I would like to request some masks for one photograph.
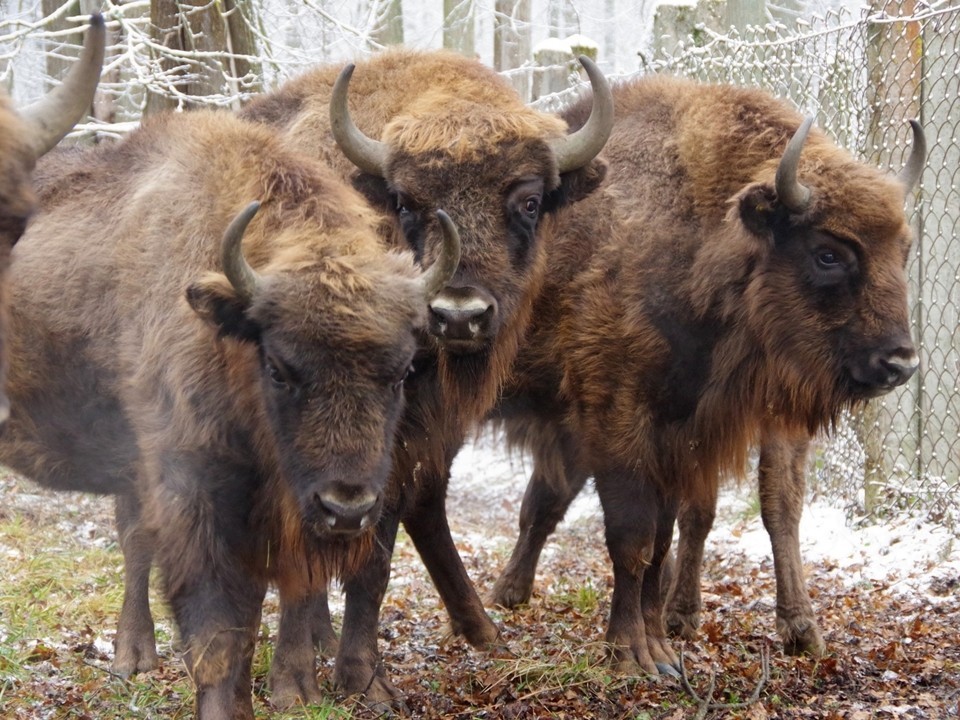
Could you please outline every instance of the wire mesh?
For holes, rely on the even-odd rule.
[[[908,16],[831,11],[786,26],[777,23],[722,33],[700,24],[687,36],[639,56],[639,73],[673,73],[708,81],[760,86],[791,100],[842,146],[867,162],[899,170],[909,153],[908,118],[919,118],[928,136],[929,155],[917,193],[908,201],[916,239],[908,265],[913,305],[914,331],[922,366],[909,385],[871,404],[819,442],[812,490],[837,499],[857,514],[914,511],[952,527],[960,527],[960,264],[958,174],[960,170],[960,8],[925,9]],[[236,107],[251,95],[315,63],[374,51],[380,45],[375,28],[387,0],[359,3],[352,0],[222,0],[218,3],[176,2],[185,31],[175,44],[158,31],[148,0],[102,2],[112,40],[94,119],[80,126],[81,131],[118,135],[134,127],[153,95],[178,108],[202,104]],[[0,82],[22,101],[57,79],[75,55],[87,7],[79,0],[44,12],[45,5],[14,11],[0,0]],[[223,33],[231,17],[252,34],[255,51],[246,55],[222,41],[214,51],[207,35]],[[539,98],[535,105],[547,111],[559,109],[582,89],[567,66],[570,89]],[[518,86],[531,87],[533,74],[544,70],[528,59],[508,75]],[[489,30],[493,9],[473,2],[478,37]],[[442,29],[443,16],[415,20]]]

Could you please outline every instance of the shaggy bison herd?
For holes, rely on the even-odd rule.
[[[575,495],[592,476],[602,504],[614,586],[606,637],[613,665],[626,673],[677,673],[669,630],[689,638],[699,626],[699,571],[722,477],[743,472],[750,452],[758,447],[762,517],[772,542],[777,578],[777,625],[787,652],[821,654],[825,647],[804,583],[797,537],[810,437],[850,408],[903,384],[919,366],[910,331],[905,265],[912,238],[902,207],[924,164],[925,138],[915,122],[908,166],[896,176],[856,162],[786,103],[758,90],[647,76],[611,87],[590,59],[581,59],[593,92],[557,116],[528,108],[503,78],[476,61],[450,53],[391,50],[346,67],[320,67],[254,100],[240,110],[153,115],[122,141],[50,151],[90,106],[103,52],[103,21],[94,17],[81,60],[55,94],[18,111],[0,97],[0,233],[3,237],[2,369],[6,377],[0,461],[47,487],[113,495],[126,579],[113,670],[124,676],[158,666],[147,588],[151,565],[159,566],[201,719],[252,718],[251,662],[264,594],[272,582],[280,591],[281,614],[269,682],[275,706],[318,701],[316,646],[336,647],[334,681],[387,707],[398,699],[377,649],[378,622],[401,522],[427,567],[457,633],[481,649],[499,636],[453,544],[444,506],[451,464],[470,431],[490,420],[535,458],[513,555],[487,600],[511,607],[530,599],[539,553]],[[339,640],[331,624],[325,589],[334,577],[344,582],[346,602]]]

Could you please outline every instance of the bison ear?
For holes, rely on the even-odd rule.
[[[771,237],[772,229],[775,218],[775,212],[777,207],[775,190],[772,186],[761,184],[753,184],[744,189],[734,200],[742,222],[749,232],[760,237],[767,238]]]
[[[187,302],[200,318],[217,329],[218,337],[230,337],[242,341],[256,342],[260,335],[259,326],[246,315],[247,307],[240,299],[228,281],[220,275],[191,284],[186,291]]]
[[[607,162],[601,158],[594,158],[590,163],[581,168],[562,174],[559,187],[546,195],[544,211],[550,212],[585,198],[599,188],[606,176],[608,168]]]

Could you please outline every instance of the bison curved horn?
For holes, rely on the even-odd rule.
[[[223,271],[240,298],[244,302],[249,303],[253,297],[260,282],[258,274],[252,269],[243,256],[241,244],[246,228],[260,208],[260,202],[254,201],[238,214],[231,222],[225,232],[221,242],[221,263]]]
[[[355,68],[355,64],[348,64],[340,73],[333,87],[330,105],[330,117],[332,133],[336,142],[348,159],[365,172],[382,177],[386,166],[387,149],[384,143],[369,138],[356,127],[350,116],[347,102],[348,86]]]
[[[587,72],[593,91],[593,103],[590,115],[583,127],[574,133],[552,143],[552,147],[557,161],[559,172],[563,173],[583,167],[600,153],[612,132],[614,120],[614,104],[612,92],[609,84],[596,64],[587,56],[580,56],[579,61]]]
[[[453,277],[459,264],[461,253],[461,246],[459,234],[456,226],[448,215],[442,210],[437,210],[436,215],[440,223],[443,237],[443,247],[440,255],[433,264],[421,277],[425,295],[428,299],[432,298],[442,290]]]
[[[897,176],[898,180],[905,186],[905,193],[909,193],[920,179],[926,161],[927,147],[924,131],[918,121],[910,119],[910,123],[913,133],[913,142],[911,154],[906,165]]]
[[[813,122],[813,116],[807,116],[788,143],[777,169],[775,179],[775,187],[779,201],[792,212],[800,213],[806,209],[810,200],[810,190],[797,181],[797,171],[802,148]]]
[[[105,27],[102,15],[96,13],[90,17],[90,24],[79,59],[74,64],[61,84],[41,99],[19,111],[20,116],[26,121],[34,156],[38,158],[53,148],[88,111],[91,105],[99,79],[105,50]]]

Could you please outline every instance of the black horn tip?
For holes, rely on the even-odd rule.
[[[91,28],[104,28],[106,23],[102,14],[98,12],[91,15],[89,20],[89,24]]]

